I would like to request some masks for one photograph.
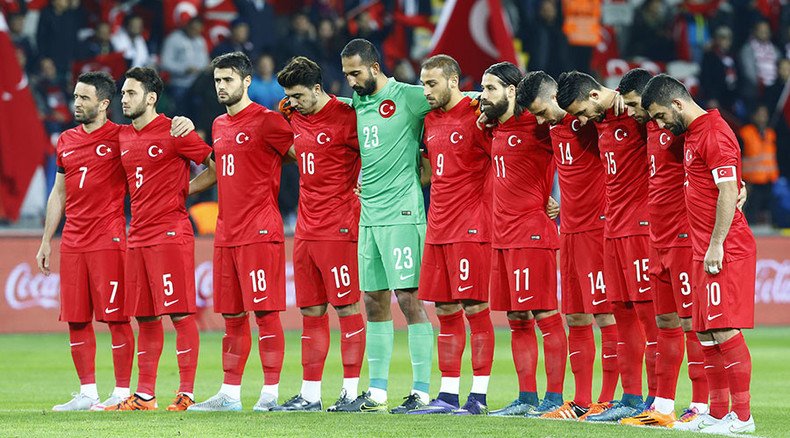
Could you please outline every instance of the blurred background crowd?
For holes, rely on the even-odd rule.
[[[57,134],[74,126],[71,103],[74,79],[84,70],[105,69],[119,79],[128,67],[147,66],[158,68],[167,86],[158,109],[169,115],[186,115],[193,120],[200,135],[209,141],[212,120],[225,109],[217,103],[209,63],[215,55],[241,50],[251,57],[256,72],[249,93],[254,101],[273,109],[284,95],[275,74],[292,56],[305,55],[321,64],[326,89],[333,94],[351,96],[341,72],[339,52],[350,38],[363,37],[377,45],[384,57],[384,71],[403,82],[418,83],[419,64],[431,51],[432,38],[442,11],[456,1],[428,0],[104,0],[0,0],[18,61],[27,75],[40,117],[54,146]],[[519,61],[526,70],[543,70],[554,76],[574,68],[593,74],[606,84],[615,86],[625,70],[639,66],[680,77],[706,106],[719,109],[739,136],[743,152],[743,177],[751,189],[746,211],[751,224],[764,233],[790,226],[790,144],[788,86],[790,79],[790,1],[780,0],[500,0]],[[44,205],[56,171],[53,145],[41,158],[42,170],[32,185],[18,220],[2,220],[0,227],[39,227],[43,221]],[[280,203],[287,230],[294,225],[298,194],[298,174],[295,166],[284,167]],[[117,98],[109,114],[112,120],[125,124]],[[207,192],[202,198],[190,199],[190,205],[214,200],[217,192]],[[479,78],[468,77],[462,82],[466,90],[476,88]]]

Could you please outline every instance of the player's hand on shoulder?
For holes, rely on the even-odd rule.
[[[618,91],[615,95],[613,108],[614,110],[614,115],[619,116],[626,113],[626,110],[624,100],[622,96]]]
[[[478,129],[482,131],[486,131],[486,130],[494,127],[495,126],[495,122],[490,122],[489,124],[489,120],[488,118],[484,112],[482,112],[478,115],[478,119],[476,121],[476,125]]]
[[[290,121],[294,110],[290,103],[289,97],[285,97],[280,100],[278,107],[278,111],[284,116],[286,120]]]
[[[44,275],[49,276],[50,274],[50,269],[51,247],[49,241],[42,241],[42,242],[38,251],[36,257],[37,264],[39,269]]]
[[[546,206],[546,212],[549,217],[553,220],[557,218],[559,214],[560,208],[559,204],[551,195],[548,199]]]
[[[359,197],[361,196],[361,185],[358,181],[353,189],[354,194]]]
[[[747,200],[748,195],[746,185],[744,181],[741,181],[741,186],[738,194],[736,206],[738,210],[743,211],[743,207]]]
[[[171,129],[170,134],[174,137],[184,137],[186,136],[195,130],[195,126],[192,120],[187,117],[181,116],[174,116],[171,122]]]

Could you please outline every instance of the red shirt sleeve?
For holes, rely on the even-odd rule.
[[[178,154],[198,164],[202,163],[205,159],[213,150],[193,131],[185,137],[178,137],[175,142]]]
[[[359,151],[359,142],[357,132],[356,116],[354,112],[350,112],[352,113],[347,117],[346,122],[346,135],[345,144],[354,151],[357,152]]]
[[[740,149],[738,144],[733,135],[729,135],[718,127],[710,130],[704,141],[700,145],[699,153],[713,173],[714,179],[716,183],[732,180],[736,180],[736,168],[740,154]]]
[[[267,115],[265,135],[266,137],[266,142],[282,156],[286,155],[288,151],[293,143],[293,132],[289,123],[278,113],[273,112]]]

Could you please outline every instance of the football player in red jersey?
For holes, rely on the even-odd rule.
[[[491,149],[494,179],[493,184],[492,260],[490,301],[492,310],[507,312],[512,334],[512,351],[519,380],[519,397],[506,407],[492,412],[492,415],[520,415],[539,416],[563,405],[562,394],[567,356],[567,340],[561,316],[557,310],[557,286],[556,253],[559,245],[557,227],[544,210],[553,185],[554,165],[548,126],[538,124],[534,116],[523,111],[516,101],[516,87],[523,77],[517,67],[511,63],[503,62],[490,66],[483,75],[481,105],[488,120],[496,120]],[[542,403],[538,402],[536,378],[537,358],[537,342],[534,328],[536,321],[543,335],[547,386],[546,396]]]
[[[432,109],[426,116],[423,142],[425,146],[424,173],[431,181],[431,194],[424,257],[422,261],[419,291],[420,299],[434,302],[440,325],[438,338],[439,366],[442,376],[439,396],[427,405],[408,412],[412,414],[454,413],[459,415],[484,414],[488,411],[486,397],[494,350],[494,334],[488,303],[491,255],[490,239],[492,182],[491,177],[490,134],[476,128],[478,105],[473,105],[471,98],[462,94],[458,87],[461,74],[460,68],[454,59],[445,55],[438,55],[423,61],[420,75],[426,98]],[[462,409],[459,403],[460,369],[467,336],[463,318],[465,313],[471,329],[473,379],[470,394]]]
[[[36,258],[40,269],[45,275],[50,275],[51,240],[64,214],[68,217],[62,233],[61,248],[61,270],[61,320],[68,322],[72,355],[81,384],[81,391],[69,402],[55,406],[53,411],[99,409],[119,403],[130,396],[129,386],[134,355],[134,335],[124,308],[124,267],[126,236],[123,200],[126,193],[126,182],[120,160],[118,137],[120,126],[107,120],[107,109],[115,93],[116,85],[112,77],[102,72],[86,72],[79,77],[74,92],[75,118],[80,125],[61,134],[57,148],[58,172],[48,202],[43,239]],[[109,398],[99,404],[95,380],[94,365],[96,346],[92,323],[93,314],[97,321],[107,322],[111,334],[116,386]],[[187,118],[175,118],[172,125],[177,136],[193,130],[193,126]]]
[[[122,403],[105,408],[109,410],[156,410],[155,387],[158,365],[163,346],[163,332],[162,315],[169,315],[176,331],[176,352],[179,366],[180,386],[175,400],[168,406],[167,410],[184,410],[194,402],[193,388],[199,349],[199,334],[194,315],[196,298],[194,280],[194,235],[185,206],[189,180],[189,161],[203,163],[212,150],[193,132],[183,138],[172,138],[169,133],[171,122],[169,118],[156,112],[156,105],[163,90],[163,83],[155,71],[149,68],[133,68],[126,72],[121,101],[124,115],[132,120],[132,124],[122,127],[119,134],[120,155],[130,193],[132,216],[129,232],[126,266],[126,313],[137,318],[139,326],[138,351],[138,391]]]
[[[280,314],[285,308],[285,250],[283,225],[277,201],[283,158],[293,143],[293,132],[281,115],[251,101],[247,92],[252,78],[252,66],[247,56],[239,51],[216,57],[212,62],[218,101],[226,106],[227,113],[216,118],[213,125],[213,152],[208,168],[190,183],[190,193],[197,193],[217,183],[219,208],[214,246],[214,310],[224,316],[226,333],[222,340],[224,380],[219,393],[189,409],[200,411],[241,410],[240,392],[242,376],[251,348],[248,312],[254,312],[259,332],[258,343],[264,376],[264,383],[259,400],[252,409],[265,412],[277,405],[278,389],[284,354],[284,340]]]
[[[536,116],[539,124],[548,123],[559,180],[563,213],[560,219],[560,266],[562,286],[562,309],[569,327],[568,343],[570,361],[576,384],[575,398],[552,412],[543,415],[547,418],[577,419],[598,413],[613,399],[619,375],[617,364],[617,328],[607,297],[603,271],[603,238],[605,200],[604,173],[598,150],[598,133],[593,123],[582,124],[578,119],[559,107],[556,100],[557,82],[543,71],[529,72],[517,87],[517,102]],[[601,359],[603,374],[601,392],[596,403],[592,403],[592,379],[596,348],[592,328],[593,318],[601,330],[602,344]]]
[[[341,332],[340,340],[343,368],[343,385],[338,401],[327,410],[332,411],[354,400],[358,392],[359,377],[365,350],[365,323],[360,311],[360,297],[357,252],[358,229],[360,202],[354,191],[361,165],[356,125],[356,113],[352,107],[325,92],[322,86],[322,69],[314,62],[304,57],[295,57],[277,74],[278,81],[286,93],[285,103],[291,111],[288,117],[294,133],[294,143],[289,152],[299,168],[299,199],[293,257],[297,304],[303,316],[302,349],[303,379],[301,392],[273,411],[306,411],[321,410],[321,381],[330,343],[329,319],[327,313],[328,303],[334,307],[338,315]]]
[[[659,329],[656,365],[657,390],[654,406],[637,416],[623,420],[623,424],[640,425],[667,426],[676,421],[674,401],[677,382],[684,351],[684,331],[688,354],[688,370],[692,385],[692,404],[681,417],[682,421],[689,421],[699,414],[707,414],[708,386],[704,371],[704,359],[701,346],[692,328],[691,314],[692,310],[692,254],[690,233],[684,198],[683,135],[676,136],[667,130],[658,127],[641,106],[641,95],[652,74],[642,68],[629,71],[621,80],[618,89],[625,101],[629,114],[639,123],[647,126],[647,149],[649,161],[648,211],[650,218],[650,278],[656,312],[656,319]]]
[[[558,83],[557,103],[583,124],[595,122],[599,134],[598,145],[606,173],[606,221],[604,231],[604,275],[609,297],[618,328],[618,361],[624,394],[622,399],[607,411],[586,417],[586,421],[614,421],[639,414],[651,405],[656,386],[655,371],[655,355],[657,343],[657,328],[648,271],[649,222],[647,212],[648,169],[645,128],[625,113],[616,116],[614,109],[618,94],[615,90],[604,87],[589,75],[575,71],[561,74]],[[649,389],[647,402],[642,401],[642,360],[646,362]]]
[[[658,75],[649,81],[642,96],[641,104],[660,127],[668,130],[675,136],[685,134],[684,167],[686,174],[685,194],[688,218],[691,230],[693,257],[692,287],[693,295],[693,326],[699,337],[705,358],[710,396],[710,413],[690,422],[677,424],[681,429],[723,434],[755,432],[755,425],[750,410],[751,357],[741,330],[753,327],[756,261],[756,243],[744,216],[737,208],[741,170],[741,156],[738,142],[732,130],[716,110],[706,111],[695,103],[682,83],[667,75]]]

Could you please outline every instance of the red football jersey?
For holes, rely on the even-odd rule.
[[[125,175],[121,164],[118,137],[120,126],[108,121],[105,125],[90,133],[85,132],[82,125],[63,132],[58,139],[56,164],[65,176],[66,201],[65,206],[66,222],[62,231],[61,244],[61,252],[82,252],[112,249],[125,249],[126,243],[124,200],[126,189]]]
[[[548,216],[545,211],[546,205],[552,189],[555,166],[552,155],[552,149],[548,126],[538,124],[536,118],[527,112],[519,116],[514,116],[494,129],[494,136],[492,141],[493,187],[493,203],[492,248],[558,248],[558,233],[556,224]]]
[[[213,124],[213,145],[217,179],[219,208],[214,246],[237,246],[259,242],[284,242],[283,224],[278,205],[282,160],[294,140],[291,128],[280,113],[268,109],[256,103],[252,103],[234,116],[226,114],[217,117]]]
[[[685,136],[676,137],[668,130],[659,128],[658,124],[650,120],[647,124],[647,148],[649,159],[649,175],[648,210],[650,221],[650,230],[651,244],[657,248],[678,247],[686,247],[691,246],[690,230],[686,211],[684,190],[685,172],[683,165],[683,152]]]
[[[121,159],[125,171],[130,194],[132,217],[129,232],[128,247],[148,246],[169,243],[183,243],[191,241],[194,237],[185,206],[185,202],[188,192],[190,172],[189,160],[201,164],[212,150],[194,131],[185,137],[174,137],[170,135],[171,119],[160,113],[155,119],[138,131],[131,125],[122,125],[119,136]]]
[[[600,229],[604,227],[605,195],[605,179],[604,170],[601,165],[597,141],[598,134],[594,124],[590,123],[582,126],[578,119],[567,113],[560,123],[549,127],[552,144],[554,148],[554,157],[558,172],[561,198],[560,229],[562,233],[576,233]]]
[[[461,242],[490,242],[490,236],[492,184],[490,159],[491,147],[491,137],[476,127],[476,119],[475,108],[470,106],[470,97],[464,97],[460,102],[447,112],[437,108],[425,116],[423,141],[426,148],[426,153],[431,163],[432,173],[426,242],[432,244],[441,244]]]
[[[710,110],[707,114],[698,118],[688,126],[685,143],[685,166],[687,181],[686,192],[686,202],[689,222],[691,227],[694,260],[702,261],[708,248],[716,217],[716,209],[719,192],[717,183],[734,180],[740,187],[741,175],[741,156],[739,144],[732,130],[723,119],[717,110]],[[725,262],[739,260],[756,254],[756,244],[752,233],[742,212],[736,208],[732,224],[724,243],[724,252]]]
[[[361,165],[356,125],[356,114],[353,108],[333,97],[317,114],[304,116],[297,112],[292,115],[293,142],[297,156],[297,163],[300,173],[300,185],[298,209],[295,237],[308,240],[339,240],[356,241],[358,237],[358,227],[360,211],[360,201],[353,191],[359,175]]]
[[[647,210],[648,174],[648,163],[646,147],[646,129],[625,113],[617,117],[611,108],[606,113],[604,121],[596,123],[599,135],[598,145],[606,176],[606,222],[604,232],[605,237],[612,238],[649,234],[649,223]]]

